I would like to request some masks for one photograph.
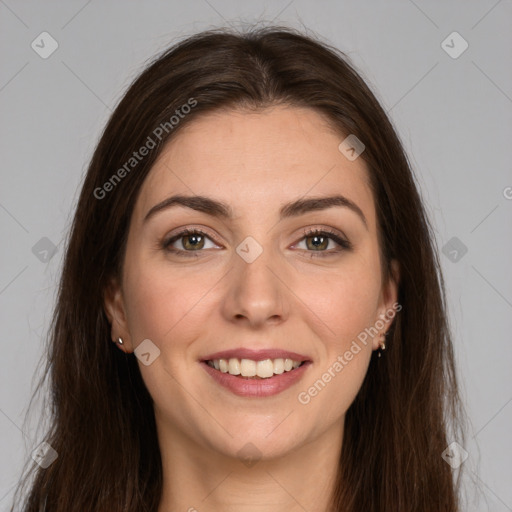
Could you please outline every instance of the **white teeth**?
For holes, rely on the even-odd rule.
[[[240,375],[241,373],[241,365],[239,360],[235,358],[231,358],[230,360],[229,358],[228,372],[232,375]]]
[[[224,373],[226,373],[229,371],[228,368],[228,364],[227,360],[223,359],[220,359],[219,362],[220,371]]]
[[[274,369],[274,374],[280,374],[284,373],[284,359],[280,358],[276,359],[275,359],[273,363]]]
[[[257,375],[261,378],[265,378],[272,377],[274,372],[273,371],[273,364],[272,360],[268,359],[267,360],[259,361],[257,362],[256,369]]]
[[[250,377],[269,378],[275,375],[279,375],[297,368],[301,365],[301,362],[286,358],[269,359],[258,361],[247,359],[229,358],[231,359],[216,359],[212,361],[208,361],[208,365],[224,373],[228,373],[235,376],[240,375],[243,377]]]
[[[256,362],[252,360],[246,359],[242,359],[240,363],[241,375],[245,377],[251,377],[256,375]]]

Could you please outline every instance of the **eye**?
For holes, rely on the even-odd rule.
[[[169,238],[162,243],[162,247],[166,250],[184,256],[196,256],[195,252],[205,249],[218,247],[211,241],[211,239],[204,231],[197,229],[186,229]],[[211,247],[206,245],[208,239],[212,243]],[[173,246],[177,241],[179,246],[180,244],[182,248]]]
[[[310,229],[303,232],[303,238],[294,246],[301,249],[311,254],[311,257],[326,257],[334,254],[338,254],[343,251],[352,249],[352,244],[333,231],[322,229]],[[191,257],[197,257],[199,252],[203,250],[218,247],[207,233],[199,229],[185,229],[162,242],[162,248],[169,252],[182,256]],[[305,248],[298,246],[305,241]],[[208,240],[211,245],[207,245]]]
[[[311,257],[321,256],[322,257],[339,253],[345,250],[352,250],[352,244],[347,240],[343,238],[333,231],[322,229],[311,229],[303,232],[304,238],[295,246],[311,253]],[[305,245],[305,248],[297,246],[304,241]]]

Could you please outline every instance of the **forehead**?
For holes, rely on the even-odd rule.
[[[320,113],[308,108],[278,106],[255,112],[237,110],[219,111],[201,115],[189,123],[169,141],[153,166],[144,182],[137,202],[135,215],[140,218],[154,205],[172,194],[207,195],[231,204],[234,211],[258,211],[262,214],[276,212],[282,203],[302,197],[328,195],[338,192],[357,203],[366,215],[370,226],[374,225],[375,214],[366,165],[361,157],[351,162],[337,148],[346,136],[334,129]]]

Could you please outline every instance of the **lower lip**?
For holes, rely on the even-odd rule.
[[[216,382],[238,396],[249,397],[267,397],[275,395],[289,388],[299,380],[300,380],[310,364],[309,360],[296,369],[269,378],[261,379],[244,378],[239,376],[234,376],[228,373],[224,373],[211,367],[205,362],[200,363]]]

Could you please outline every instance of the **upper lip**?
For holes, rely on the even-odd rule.
[[[201,358],[201,361],[208,361],[212,360],[236,358],[241,359],[248,359],[256,361],[261,361],[267,359],[276,359],[281,358],[286,359],[290,359],[301,362],[310,360],[308,357],[298,353],[280,349],[267,349],[255,350],[247,348],[236,348],[234,349],[226,350],[213,353],[205,357]]]

